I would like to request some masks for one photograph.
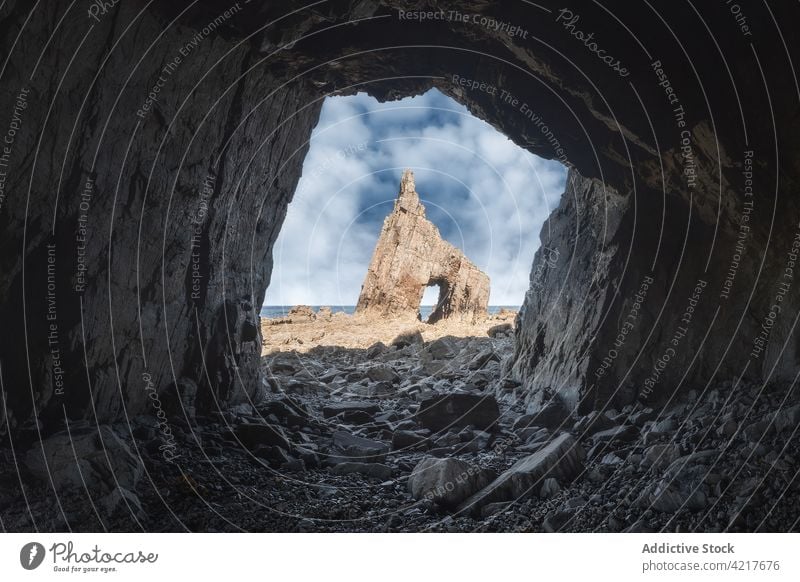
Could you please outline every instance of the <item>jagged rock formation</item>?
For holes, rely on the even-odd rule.
[[[791,65],[800,62],[797,43],[785,43],[800,9],[795,2],[746,7],[747,32],[725,3],[627,3],[616,15],[600,4],[457,2],[333,1],[305,8],[298,2],[236,4],[220,1],[120,2],[90,17],[67,0],[34,3],[10,0],[0,7],[0,45],[5,56],[0,97],[0,249],[0,320],[4,325],[0,345],[0,431],[53,432],[69,418],[105,422],[156,410],[149,394],[197,384],[197,413],[260,399],[258,307],[270,280],[272,248],[301,172],[303,157],[324,96],[364,91],[386,101],[437,88],[532,152],[571,163],[570,186],[546,226],[517,330],[518,345],[511,370],[533,403],[557,395],[573,406],[596,407],[639,399],[659,403],[683,388],[745,377],[762,382],[790,383],[800,364],[800,339],[794,327],[800,301],[794,276],[800,197],[798,89]],[[422,8],[469,15],[468,20],[409,20]],[[592,33],[597,47],[625,62],[614,70],[579,39]],[[705,285],[685,336],[680,324],[701,279]],[[515,35],[491,22],[518,25],[526,34]]]
[[[418,317],[420,304],[426,287],[438,284],[440,292],[435,308],[428,319],[429,323],[451,318],[473,323],[487,316],[490,287],[489,277],[481,271],[456,247],[442,239],[437,227],[427,219],[424,207],[415,188],[413,173],[407,169],[402,176],[399,194],[391,214],[386,218],[362,287],[355,314],[391,318]]]

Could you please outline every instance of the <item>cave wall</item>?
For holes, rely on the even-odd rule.
[[[262,388],[259,373],[261,345],[258,314],[271,267],[271,249],[299,177],[309,135],[318,118],[321,102],[303,83],[284,84],[264,67],[248,73],[261,57],[257,43],[202,31],[143,8],[145,3],[124,2],[96,21],[75,8],[57,25],[68,4],[55,2],[46,10],[35,10],[24,31],[21,27],[31,6],[12,2],[4,8],[4,53],[12,56],[4,75],[3,113],[8,121],[17,92],[27,90],[26,106],[10,159],[2,221],[2,370],[7,410],[5,424],[17,429],[35,429],[34,414],[48,431],[60,427],[64,417],[114,420],[128,414],[157,413],[166,400],[155,396],[176,389],[198,393],[198,407],[207,412],[256,397]]]
[[[785,39],[798,10],[794,5],[747,8],[748,35],[724,5],[552,3],[332,1],[305,8],[295,2],[234,4],[218,1],[158,3],[130,0],[93,14],[62,0],[34,6],[11,0],[0,9],[4,65],[0,132],[16,127],[4,172],[0,241],[0,309],[4,330],[0,351],[5,408],[0,423],[5,428],[36,428],[35,416],[51,429],[65,416],[109,420],[154,409],[154,394],[198,389],[199,409],[206,411],[259,396],[259,307],[269,281],[272,247],[298,179],[309,136],[324,96],[365,91],[381,99],[395,99],[437,87],[530,151],[571,165],[569,187],[543,231],[517,333],[518,347],[511,368],[532,406],[555,394],[582,408],[640,399],[665,401],[680,387],[701,388],[709,380],[792,380],[800,357],[794,331],[797,291],[785,276],[798,221],[797,84],[791,65],[800,55]],[[669,345],[698,279],[707,283],[689,329],[649,392],[647,381]],[[645,277],[654,279],[633,330],[599,378],[596,374],[617,338]],[[621,64],[608,67],[574,32],[590,33]],[[417,10],[445,10],[446,18],[421,21],[407,16]],[[770,331],[757,358],[750,355],[766,321]],[[745,196],[745,160],[752,161],[752,196]],[[726,281],[734,256],[738,265],[731,286]],[[746,245],[737,246],[746,214]],[[515,34],[490,22],[517,26]],[[780,296],[780,313],[769,315]]]

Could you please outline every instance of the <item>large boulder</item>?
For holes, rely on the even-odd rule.
[[[482,430],[490,429],[494,427],[500,415],[498,404],[494,397],[489,395],[461,394],[434,395],[422,400],[416,417],[423,427],[435,431],[451,428],[462,428],[470,425]]]
[[[451,458],[441,459],[429,457],[417,464],[408,480],[408,487],[411,494],[415,499],[428,499],[443,507],[455,508],[463,501],[490,483],[494,475],[489,471],[463,461]]]
[[[469,498],[460,505],[459,511],[478,512],[484,506],[490,503],[505,501],[513,501],[539,493],[545,479],[554,478],[562,482],[569,482],[576,478],[583,470],[584,450],[570,434],[562,434],[539,451],[517,462],[486,487]]]

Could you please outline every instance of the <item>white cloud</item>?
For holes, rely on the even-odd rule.
[[[522,149],[487,124],[471,116],[463,107],[433,89],[422,96],[382,104],[363,94],[326,99],[303,169],[303,175],[274,250],[275,265],[265,305],[355,305],[384,218],[391,210],[403,168],[414,168],[418,192],[426,203],[429,217],[437,223],[443,235],[489,275],[492,282],[491,305],[519,305],[527,288],[533,254],[538,247],[540,227],[563,193],[565,170],[559,163],[543,160]]]

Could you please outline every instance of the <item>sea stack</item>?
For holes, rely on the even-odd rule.
[[[439,285],[440,293],[436,306],[427,321],[433,323],[447,318],[474,324],[486,317],[490,290],[490,278],[479,269],[457,248],[442,238],[437,227],[426,217],[425,208],[416,192],[413,172],[405,170],[401,179],[400,190],[391,214],[386,218],[362,287],[355,314],[394,318],[417,318],[425,287]]]

